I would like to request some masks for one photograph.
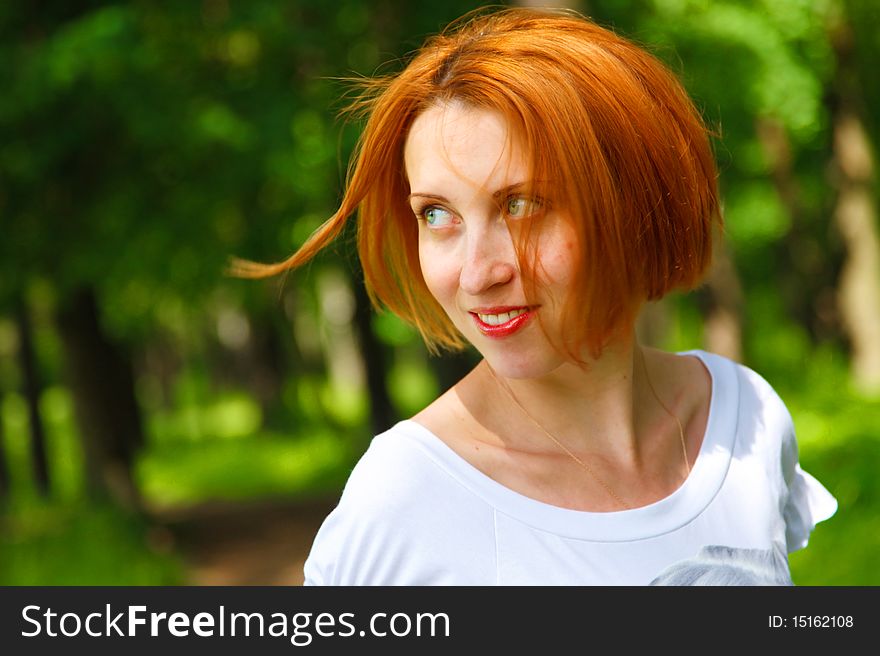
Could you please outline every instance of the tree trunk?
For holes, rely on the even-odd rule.
[[[349,267],[345,267],[355,298],[355,306],[354,323],[364,363],[371,413],[371,427],[373,434],[381,433],[391,427],[398,419],[387,388],[388,370],[388,349],[375,335],[372,328],[372,307],[362,281],[352,274]]]
[[[778,121],[764,117],[756,120],[756,130],[771,171],[771,176],[779,198],[790,218],[791,225],[784,237],[777,242],[773,256],[779,264],[779,286],[787,312],[802,326],[806,327],[815,342],[841,337],[840,322],[832,303],[828,302],[834,295],[837,273],[832,254],[821,243],[822,237],[811,224],[811,214],[802,201],[803,193],[794,171],[791,144],[784,126]],[[817,218],[814,223],[827,225],[825,217]]]
[[[42,390],[42,383],[40,379],[33,342],[33,332],[28,308],[24,299],[18,295],[15,301],[15,318],[19,335],[19,348],[20,364],[23,378],[24,394],[28,408],[30,427],[30,452],[34,478],[37,490],[44,497],[49,496],[50,482],[44,425],[39,407],[39,401]]]
[[[742,317],[743,295],[735,263],[728,250],[725,241],[717,234],[713,241],[713,263],[706,279],[706,284],[699,296],[702,300],[702,312],[704,319],[704,346],[707,350],[727,357],[738,362],[742,362]]]
[[[840,168],[839,195],[834,214],[835,223],[846,244],[847,256],[841,273],[838,291],[839,309],[852,346],[852,372],[856,385],[867,392],[880,392],[880,240],[877,228],[877,209],[870,182],[872,168],[866,135],[862,122],[852,113],[843,108],[835,117],[835,158]]]
[[[64,350],[67,371],[86,459],[87,475],[90,492],[96,496],[107,497],[124,506],[132,508],[140,508],[140,501],[132,476],[132,466],[136,453],[143,444],[143,437],[140,410],[135,398],[133,370],[130,361],[104,331],[100,323],[94,291],[90,288],[82,288],[73,293],[58,313],[57,322]]]
[[[287,358],[275,324],[262,310],[257,314],[252,314],[250,318],[251,329],[249,350],[252,355],[249,383],[250,389],[261,405],[264,418],[269,418],[280,404],[284,374],[283,366]]]
[[[880,238],[878,234],[878,211],[873,189],[874,167],[869,139],[860,112],[862,100],[852,59],[852,34],[848,25],[843,24],[831,33],[837,58],[838,68],[833,108],[834,162],[835,181],[839,193],[834,214],[835,224],[845,243],[846,256],[838,285],[838,306],[852,349],[852,375],[857,386],[868,393],[880,393]]]

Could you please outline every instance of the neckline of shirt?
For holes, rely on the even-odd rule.
[[[679,356],[696,356],[705,366],[712,380],[709,414],[702,444],[689,476],[680,487],[666,497],[648,505],[628,510],[605,512],[580,511],[559,507],[526,496],[499,483],[469,463],[427,428],[412,420],[403,420],[388,432],[406,436],[430,458],[460,483],[499,512],[534,528],[570,538],[604,542],[629,541],[653,537],[676,530],[693,520],[706,508],[721,488],[729,467],[736,434],[739,399],[739,390],[734,363],[726,358],[700,350],[678,352]]]

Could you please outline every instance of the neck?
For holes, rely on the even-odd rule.
[[[651,390],[651,366],[634,338],[604,351],[601,356],[584,367],[567,362],[541,378],[507,379],[493,373],[486,362],[482,366],[486,405],[484,409],[493,425],[499,427],[495,432],[506,441],[514,441],[513,448],[549,452],[558,448],[542,431],[549,433],[574,453],[585,457],[605,459],[625,468],[637,471],[642,468],[647,448],[644,436],[656,433],[655,427],[669,421],[669,416]]]

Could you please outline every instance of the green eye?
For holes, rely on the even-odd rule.
[[[541,203],[537,200],[525,197],[512,197],[507,200],[506,207],[506,211],[507,215],[513,218],[521,218],[530,216],[537,213],[541,208]]]
[[[452,215],[449,211],[437,206],[431,206],[424,210],[422,214],[423,218],[429,226],[436,227],[448,225],[452,222]]]

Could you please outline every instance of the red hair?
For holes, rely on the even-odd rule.
[[[353,111],[364,111],[369,118],[349,167],[346,191],[338,209],[288,260],[271,266],[237,261],[236,274],[253,277],[272,275],[305,263],[338,236],[349,217],[358,213],[358,249],[370,298],[416,326],[430,348],[462,348],[466,343],[426,287],[419,264],[417,224],[407,200],[409,188],[403,161],[404,142],[414,119],[430,106],[454,101],[503,114],[524,152],[532,157],[533,179],[551,187],[553,204],[560,204],[576,226],[582,274],[569,291],[563,310],[570,333],[562,337],[561,348],[580,362],[585,347],[595,358],[612,339],[631,330],[640,302],[660,298],[671,290],[696,287],[710,263],[712,223],[719,222],[715,166],[705,124],[678,80],[653,55],[573,12],[536,9],[509,9],[465,19],[427,41],[401,73],[365,82],[365,92],[352,104]],[[523,242],[517,246],[523,268],[533,272],[538,253],[527,263]],[[534,286],[536,276],[523,276]]]

